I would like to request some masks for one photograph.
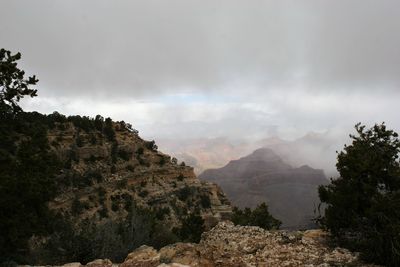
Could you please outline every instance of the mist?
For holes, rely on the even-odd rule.
[[[0,13],[0,35],[2,46],[12,51],[20,51],[24,57],[20,66],[30,74],[36,74],[40,79],[37,98],[24,100],[21,104],[25,110],[51,113],[56,110],[66,115],[79,114],[93,116],[97,114],[132,123],[144,138],[159,140],[162,149],[170,152],[174,150],[162,144],[165,140],[172,140],[177,144],[189,140],[226,138],[235,143],[256,143],[266,138],[276,137],[291,141],[301,138],[309,133],[329,133],[330,144],[322,156],[315,152],[322,149],[304,148],[315,168],[334,169],[335,151],[342,148],[357,121],[369,125],[385,121],[389,128],[399,131],[400,123],[397,115],[400,75],[400,30],[399,1],[386,0],[378,2],[370,0],[340,1],[254,1],[250,3],[238,1],[116,1],[7,1],[2,2]],[[320,158],[329,159],[324,162],[312,162]],[[246,151],[228,157],[244,156]],[[177,154],[190,153],[183,148]]]

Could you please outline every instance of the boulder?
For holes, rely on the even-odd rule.
[[[130,253],[128,255],[124,262],[119,266],[122,267],[155,267],[159,265],[160,263],[160,254],[153,247],[149,247],[149,246],[144,245]]]

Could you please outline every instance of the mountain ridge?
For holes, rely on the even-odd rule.
[[[207,170],[198,176],[200,179],[214,182],[220,185],[232,203],[241,208],[248,207],[252,208],[262,202],[266,202],[269,206],[272,215],[283,222],[282,228],[305,228],[316,227],[311,221],[313,213],[319,202],[317,192],[318,185],[329,183],[324,174],[323,170],[314,169],[306,165],[295,168],[285,162],[270,148],[261,148],[248,155],[237,160],[232,160],[228,164],[221,168]]]

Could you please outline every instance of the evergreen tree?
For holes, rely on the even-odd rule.
[[[268,206],[263,202],[257,206],[254,210],[249,209],[251,208],[246,208],[242,210],[236,207],[233,208],[233,213],[231,219],[233,223],[237,225],[252,226],[257,226],[267,230],[274,229],[279,229],[281,222],[273,217],[268,210]]]
[[[384,124],[376,125],[370,129],[366,129],[358,123],[355,128],[358,135],[350,135],[353,144],[344,147],[343,151],[338,154],[337,168],[341,177],[331,181],[330,185],[319,187],[319,194],[321,201],[327,204],[324,217],[319,218],[319,222],[334,235],[341,244],[360,251],[366,259],[390,266],[400,266],[400,166],[399,162],[400,142],[398,134],[391,130],[387,130]]]
[[[29,96],[33,97],[37,95],[37,90],[31,88],[31,86],[35,86],[38,81],[35,76],[28,77],[27,79],[24,78],[25,72],[17,67],[17,61],[21,59],[21,54],[19,53],[12,55],[11,52],[2,48],[0,51],[0,112],[2,116],[5,113],[14,113],[22,111],[18,104],[19,100],[25,96]]]

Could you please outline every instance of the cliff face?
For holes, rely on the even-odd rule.
[[[318,170],[305,166],[294,168],[285,162],[276,154],[272,150],[264,148],[255,151],[251,154],[238,160],[232,161],[222,168],[206,170],[198,178],[219,184],[227,195],[234,205],[241,207],[253,207],[262,202],[266,202],[272,215],[283,222],[282,228],[292,228],[296,229],[313,227],[312,218],[315,217],[314,210],[318,206],[319,202],[317,189],[319,185],[329,183],[322,170]]]
[[[158,218],[171,228],[181,225],[182,217],[190,213],[198,212],[204,219],[207,227],[213,226],[220,220],[229,216],[231,209],[226,197],[217,185],[207,182],[199,181],[195,175],[192,168],[178,163],[169,156],[158,151],[153,141],[149,142],[140,138],[137,133],[124,123],[109,123],[108,130],[99,130],[94,128],[80,127],[71,122],[56,122],[53,128],[48,130],[48,137],[51,148],[61,160],[64,167],[56,178],[61,192],[49,205],[51,209],[66,215],[74,217],[76,222],[88,219],[93,222],[100,222],[106,218],[118,221],[125,219],[133,205],[148,209],[154,212]]]

